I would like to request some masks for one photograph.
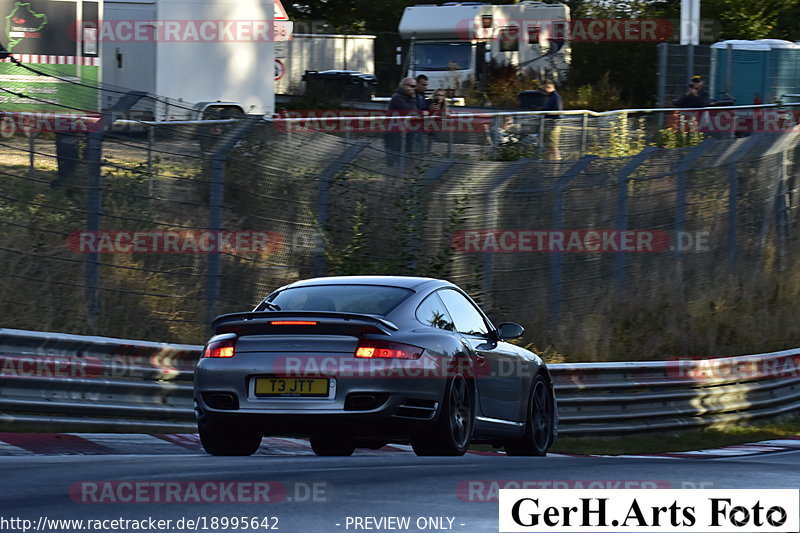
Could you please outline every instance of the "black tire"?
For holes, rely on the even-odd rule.
[[[310,440],[311,445],[314,452],[317,456],[351,456],[355,450],[355,445],[352,441],[337,439],[329,437],[312,437]]]
[[[463,456],[469,447],[473,432],[475,415],[474,398],[471,388],[471,382],[461,373],[457,373],[448,383],[443,400],[441,411],[434,427],[426,434],[417,436],[412,442],[412,447],[417,456]]]
[[[555,422],[555,408],[550,387],[542,375],[537,375],[532,382],[528,406],[527,419],[523,436],[506,442],[505,446],[506,454],[510,456],[545,456],[553,441],[553,426]]]
[[[249,456],[253,454],[259,449],[262,438],[261,432],[229,423],[210,420],[198,421],[198,427],[201,443],[206,452],[215,456]]]

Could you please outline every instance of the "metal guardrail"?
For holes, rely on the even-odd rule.
[[[202,347],[83,336],[0,329],[0,429],[22,431],[135,432],[196,432],[193,405],[193,370]]]
[[[0,329],[0,431],[147,432],[196,432],[192,400],[193,369],[203,347],[4,329]],[[603,436],[703,427],[719,423],[742,422],[800,411],[800,349],[726,358],[648,362],[549,364],[556,387],[560,420],[559,434],[566,436]]]

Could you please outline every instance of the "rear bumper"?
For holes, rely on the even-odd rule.
[[[417,434],[435,421],[439,411],[447,379],[441,376],[421,377],[381,373],[373,375],[330,375],[329,396],[312,398],[256,396],[254,384],[257,378],[269,376],[262,365],[255,364],[256,358],[238,354],[233,360],[222,361],[207,359],[201,361],[195,372],[195,407],[200,420],[225,420],[257,428],[266,435],[299,435],[308,436],[332,432],[355,437],[370,436],[402,437]],[[232,396],[236,401],[226,402],[215,401]]]

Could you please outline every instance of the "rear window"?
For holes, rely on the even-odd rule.
[[[269,301],[284,310],[293,311],[328,311],[380,315],[386,315],[404,300],[412,294],[413,290],[397,287],[366,285],[319,285],[288,288],[273,296]]]

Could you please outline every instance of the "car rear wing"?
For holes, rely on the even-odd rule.
[[[365,314],[319,311],[258,311],[222,315],[213,320],[212,327],[215,334],[234,333],[240,336],[249,335],[290,335],[294,334],[315,335],[344,335],[358,337],[366,333],[388,335],[399,328],[395,324],[379,317]]]

